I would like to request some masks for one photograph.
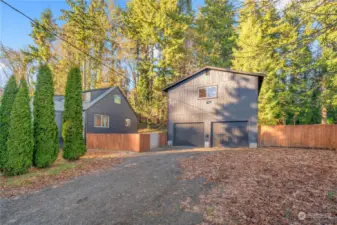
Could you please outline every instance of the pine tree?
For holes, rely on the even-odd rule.
[[[10,116],[9,131],[8,139],[7,143],[8,153],[8,158],[6,163],[4,167],[4,173],[7,175],[17,175],[22,174],[28,171],[32,164],[33,158],[33,144],[34,146],[31,115],[30,106],[30,102],[28,89],[26,81],[23,78],[20,83],[19,90],[15,98],[12,111]]]
[[[82,97],[81,74],[79,68],[72,68],[69,73],[66,88],[64,108],[63,119],[63,127],[62,133],[64,141],[63,158],[70,160],[76,160],[80,158],[80,156],[84,155],[86,150],[83,137],[83,123],[82,112],[83,108],[82,103]]]
[[[9,130],[10,116],[12,109],[13,104],[18,90],[15,77],[11,76],[8,81],[5,87],[3,95],[1,100],[0,111],[0,170],[2,170],[3,169],[8,157],[7,154],[7,142]]]
[[[232,49],[234,48],[236,40],[236,34],[234,26],[235,21],[234,16],[234,10],[232,4],[227,0],[205,0],[205,6],[200,9],[200,12],[196,20],[196,26],[197,36],[195,42],[195,47],[197,56],[198,66],[201,67],[207,65],[221,67],[230,67],[232,58]]]
[[[52,164],[56,159],[58,155],[59,143],[58,134],[58,130],[55,119],[55,114],[53,97],[54,93],[52,75],[51,71],[47,65],[41,65],[38,72],[37,81],[34,99],[34,138],[35,142],[34,149],[34,166],[41,168],[46,167]]]

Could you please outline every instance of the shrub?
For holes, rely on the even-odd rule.
[[[68,76],[65,93],[65,100],[64,107],[62,132],[64,140],[63,157],[64,159],[73,160],[77,160],[81,156],[85,154],[86,148],[84,143],[83,132],[83,125],[82,112],[83,108],[82,103],[82,95],[81,76],[79,68],[72,68],[69,73]]]
[[[31,167],[33,158],[33,136],[31,116],[28,88],[26,82],[23,78],[20,83],[20,87],[15,99],[10,117],[9,132],[7,144],[8,152],[8,159],[4,167],[4,173],[7,175],[18,175],[27,172],[30,167]]]
[[[50,165],[57,159],[59,147],[58,132],[57,125],[55,119],[55,113],[53,97],[54,93],[52,75],[51,71],[47,65],[41,65],[38,72],[36,88],[34,98],[34,158],[33,162],[35,166],[41,168],[46,167]]]
[[[11,76],[6,84],[2,98],[0,109],[0,170],[3,170],[5,164],[7,160],[7,142],[9,130],[9,126],[10,116],[15,98],[15,97],[17,93],[18,89],[15,78],[14,76]]]

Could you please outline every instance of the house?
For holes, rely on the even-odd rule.
[[[206,147],[249,147],[253,148],[257,147],[257,138],[258,128],[257,124],[258,104],[258,98],[259,92],[264,76],[263,74],[242,72],[221,68],[207,66],[165,88],[163,91],[167,92],[168,100],[168,145]]]
[[[111,87],[109,88],[95,89],[82,92],[83,105],[83,118],[84,136],[85,138],[87,133],[137,133],[138,125],[138,121],[137,116],[125,96],[118,87]],[[54,96],[54,103],[57,126],[58,126],[60,141],[62,145],[62,117],[64,109],[64,96]]]

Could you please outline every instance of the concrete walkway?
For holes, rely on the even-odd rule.
[[[180,224],[184,225],[202,223],[201,215],[183,211],[180,203],[189,197],[196,201],[198,196],[210,188],[209,184],[205,185],[202,179],[187,181],[179,179],[181,172],[179,165],[180,158],[206,154],[203,149],[193,149],[183,150],[179,148],[172,151],[164,151],[145,153],[127,159],[121,164],[108,171],[80,177],[58,187],[50,188],[15,199],[0,199],[0,224],[6,225],[13,224],[37,225],[42,224],[86,224],[90,225],[109,224],[121,225],[134,224]]]

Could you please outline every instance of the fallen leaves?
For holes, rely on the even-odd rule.
[[[216,153],[195,158],[182,159],[183,179],[193,179],[199,177],[204,177],[210,182],[214,182],[213,188],[207,194],[199,196],[199,204],[193,205],[189,199],[182,203],[182,207],[186,210],[203,214],[204,224],[318,224],[337,224],[337,151],[287,149],[263,149],[259,150],[233,151]],[[303,221],[299,220],[297,215],[302,211],[307,215]]]
[[[105,170],[112,168],[113,166],[122,162],[122,158],[132,154],[128,152],[121,152],[102,150],[89,150],[80,160],[71,162],[62,159],[61,152],[56,162],[50,167],[43,169],[31,168],[29,173],[20,176],[10,177],[0,176],[0,197],[12,197],[21,195],[27,193],[37,191],[43,188],[50,186],[54,188],[75,177]]]

